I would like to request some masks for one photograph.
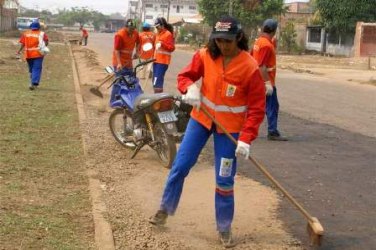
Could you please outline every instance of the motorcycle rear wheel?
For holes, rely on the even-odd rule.
[[[157,122],[154,126],[154,133],[155,139],[158,143],[153,148],[157,153],[164,167],[170,169],[175,158],[176,154],[176,146],[174,137],[166,132],[166,130],[163,125],[159,122]]]
[[[133,142],[133,122],[130,116],[125,109],[115,109],[111,114],[109,118],[109,126],[112,134],[118,143],[125,147],[134,149],[136,145]]]

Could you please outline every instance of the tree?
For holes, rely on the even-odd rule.
[[[61,10],[58,10],[57,20],[62,23],[66,25],[72,25],[76,23],[83,25],[87,23],[93,23],[94,26],[97,30],[101,24],[106,20],[106,16],[96,11],[89,10],[88,8],[84,7],[82,8],[74,7],[69,10],[65,9]]]
[[[281,37],[280,37],[282,48],[286,50],[289,54],[290,53],[298,47],[296,42],[297,32],[296,34],[294,23],[291,21],[289,21],[281,32]]]
[[[356,24],[357,21],[372,22],[376,22],[376,4],[375,0],[356,0],[358,1],[350,0],[315,0],[315,11],[317,11],[320,20],[322,25],[330,31],[336,31],[339,33],[354,33]]]
[[[232,12],[232,16],[236,17],[242,24],[244,26],[255,28],[262,23],[264,19],[269,18],[280,15],[286,12],[286,8],[283,4],[283,0],[199,0],[198,3],[200,13],[204,16],[204,22],[213,27],[215,21],[220,17],[224,15],[229,15],[229,12]]]

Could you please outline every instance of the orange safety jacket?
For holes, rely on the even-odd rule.
[[[20,43],[24,45],[24,55],[26,59],[43,57],[43,56],[39,51],[39,38],[41,31],[39,30],[26,30],[21,36],[19,42]],[[44,32],[43,39],[46,43],[48,39],[48,38],[46,34]]]
[[[133,67],[132,62],[132,55],[135,47],[139,40],[139,36],[137,31],[135,29],[131,35],[129,35],[128,30],[127,28],[121,28],[115,35],[115,41],[113,55],[112,59],[112,63],[114,66],[118,65],[117,59],[115,53],[116,50],[120,51],[120,60],[122,65],[127,68],[131,68]]]
[[[178,88],[181,93],[187,92],[187,87],[202,77],[201,96],[201,105],[206,107],[209,112],[231,133],[240,133],[239,140],[249,144],[257,137],[259,127],[264,118],[265,112],[265,89],[264,82],[256,62],[246,51],[242,51],[235,57],[230,62],[224,69],[223,55],[213,60],[205,47],[195,54],[191,63],[178,74]],[[213,125],[211,119],[204,114],[201,110],[193,109],[190,116],[209,130]],[[219,133],[223,132],[217,127]]]
[[[88,31],[86,29],[82,28],[81,32],[82,30],[82,36],[84,37],[88,37]]]
[[[153,58],[154,52],[154,45],[156,38],[156,34],[150,31],[142,31],[144,32],[140,32],[139,37],[140,44],[138,52],[141,59],[149,59]],[[148,51],[144,51],[142,50],[142,46],[147,43],[151,43],[153,45],[153,49],[152,49]]]
[[[169,65],[169,64],[171,60],[171,54],[175,49],[175,44],[173,36],[167,29],[163,29],[156,35],[156,39],[155,44],[160,43],[161,43],[161,47],[160,48],[155,50],[155,53],[154,58],[156,59],[155,63],[165,64]]]
[[[261,35],[255,42],[251,53],[252,55],[256,60],[259,66],[265,66],[272,86],[275,86],[276,70],[276,56],[275,47],[273,43],[272,39],[267,36],[263,35]]]

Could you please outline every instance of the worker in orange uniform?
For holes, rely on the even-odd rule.
[[[166,72],[170,63],[171,59],[171,55],[175,48],[175,43],[173,35],[173,28],[171,24],[168,24],[165,18],[161,17],[156,19],[154,24],[157,30],[157,34],[155,44],[155,54],[154,58],[157,60],[153,64],[153,83],[154,93],[158,93],[163,92],[164,78]]]
[[[84,27],[82,24],[80,27],[81,34],[82,32],[81,39],[81,45],[86,46],[88,41],[88,36],[89,36],[88,32]]]
[[[133,54],[135,49],[138,45],[139,41],[139,36],[134,20],[128,19],[126,22],[125,26],[116,33],[114,39],[114,48],[112,60],[113,65],[116,73],[121,74],[126,73],[133,68],[132,59],[138,57],[137,53]]]
[[[262,32],[259,37],[255,42],[251,53],[258,63],[261,72],[265,83],[266,91],[266,113],[268,124],[268,134],[267,136],[268,140],[281,141],[285,141],[289,139],[281,135],[277,127],[278,123],[279,104],[278,100],[275,80],[276,76],[276,42],[277,41],[273,42],[273,37],[275,36],[278,25],[277,21],[273,19],[266,19],[263,24]]]
[[[154,46],[156,37],[155,33],[151,31],[151,25],[148,23],[144,22],[142,28],[142,32],[139,33],[139,46],[138,53],[140,57],[141,61],[146,61],[152,59],[153,59],[154,53]],[[149,74],[151,71],[152,63],[150,63],[144,66],[142,71],[140,71],[140,78],[142,79],[149,78]],[[143,51],[143,45],[147,44],[148,43],[152,44],[153,48],[152,49],[147,51]]]
[[[125,26],[116,33],[114,39],[114,49],[113,54],[112,61],[116,76],[124,75],[133,75],[133,67],[132,58],[138,58],[137,52],[133,55],[134,52],[138,45],[139,41],[139,35],[134,22],[132,19],[128,19],[125,24]],[[116,95],[119,94],[120,89],[120,85],[113,85],[111,92],[110,101],[110,105],[112,108],[112,104],[116,99]]]
[[[194,106],[187,128],[168,177],[159,209],[155,215],[150,218],[149,222],[155,225],[165,225],[168,216],[175,214],[183,188],[184,179],[197,161],[199,155],[212,133],[214,137],[215,169],[216,188],[215,193],[215,207],[216,223],[220,241],[224,247],[233,247],[235,243],[232,237],[231,228],[234,212],[234,177],[236,173],[237,160],[236,156],[242,156],[248,158],[250,154],[250,143],[257,138],[259,127],[265,115],[265,86],[256,61],[248,54],[248,39],[242,29],[240,24],[235,18],[226,16],[216,22],[207,45],[195,53],[190,64],[183,69],[178,75],[178,88],[186,102]],[[200,108],[204,106],[238,141],[237,146],[224,134]],[[202,87],[195,83],[202,77]]]
[[[40,31],[40,25],[39,21],[35,21],[30,24],[30,30],[26,30],[21,36],[19,42],[21,45],[16,54],[20,55],[21,51],[24,50],[24,55],[28,64],[29,74],[30,72],[30,80],[29,89],[32,90],[36,89],[39,85],[40,80],[41,78],[44,55],[43,51],[41,51],[41,48],[49,49],[45,48],[48,44],[48,38],[46,34],[42,31]]]

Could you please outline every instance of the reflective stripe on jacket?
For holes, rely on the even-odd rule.
[[[155,54],[154,58],[156,59],[155,63],[165,64],[169,65],[171,60],[171,54],[175,49],[175,44],[173,36],[167,29],[163,29],[160,33],[158,33],[156,37],[155,44],[160,43],[161,43],[161,47],[160,48],[155,50]]]
[[[255,43],[253,47],[252,55],[256,60],[257,61],[259,66],[265,66],[268,73],[269,78],[273,86],[275,85],[276,71],[276,57],[275,46],[270,38],[262,35],[255,41]]]
[[[131,68],[132,68],[132,55],[136,44],[139,40],[139,36],[137,31],[135,29],[131,35],[128,34],[128,29],[126,28],[121,28],[114,36],[119,38],[119,48],[114,48],[112,60],[112,64],[116,66],[118,63],[116,58],[115,51],[116,50],[120,51],[120,59],[121,63],[124,67]]]
[[[26,59],[31,58],[36,58],[44,56],[39,52],[39,42],[40,30],[26,30],[22,35],[19,42],[23,44],[24,46],[24,54]],[[44,40],[47,40],[46,36],[44,36]]]
[[[154,45],[156,38],[156,34],[150,31],[144,31],[139,34],[140,45],[139,48],[139,55],[141,59],[149,59],[153,58],[154,52]],[[147,43],[151,43],[153,45],[153,49],[152,49],[148,51],[144,51],[142,50],[142,46]]]
[[[210,113],[231,133],[236,133],[240,132],[240,139],[248,144],[257,137],[259,127],[265,115],[265,86],[256,62],[246,51],[242,51],[235,57],[230,62],[224,70],[223,63],[223,57],[221,56],[214,60],[211,57],[207,49],[205,48],[196,53],[191,63],[178,74],[178,89],[184,94],[188,86],[202,77],[201,96],[201,105],[205,106]],[[191,117],[210,130],[212,126],[212,121],[201,111],[193,108]],[[222,131],[217,127],[218,133]]]

